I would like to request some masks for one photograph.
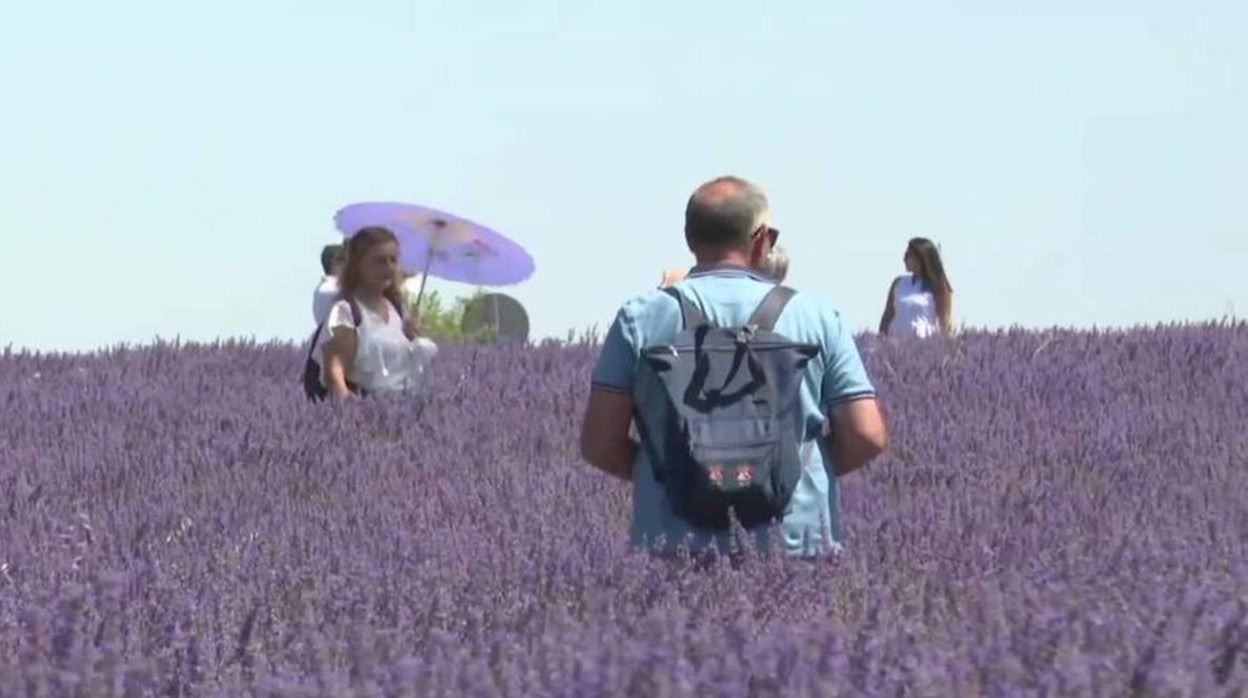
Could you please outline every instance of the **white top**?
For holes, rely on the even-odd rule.
[[[322,383],[328,385],[325,372],[324,349],[336,327],[354,328],[357,333],[357,352],[353,363],[347,370],[347,379],[370,393],[389,393],[416,389],[421,385],[426,367],[439,351],[435,342],[422,336],[410,341],[403,332],[403,322],[398,312],[390,307],[387,319],[361,303],[361,324],[356,328],[348,300],[340,300],[332,304],[325,327],[313,352],[313,358],[322,368]]]
[[[924,338],[939,334],[940,327],[934,294],[923,287],[922,280],[912,274],[904,274],[895,279],[892,300],[894,314],[888,329],[888,334]]]
[[[313,312],[315,324],[319,326],[327,320],[331,308],[338,299],[339,295],[338,282],[336,276],[323,276],[314,293],[313,302]]]

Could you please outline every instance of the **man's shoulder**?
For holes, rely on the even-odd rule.
[[[839,312],[838,307],[830,301],[817,293],[788,286],[794,292],[789,302],[789,306],[794,307],[797,311],[808,314],[814,314],[835,313]]]
[[[679,311],[679,305],[675,298],[667,290],[655,288],[634,295],[626,299],[620,304],[618,312],[621,317],[635,323],[644,321],[671,311]]]
[[[651,289],[627,298],[619,307],[619,315],[634,322],[644,319],[679,314],[680,308],[679,301],[671,293],[684,294],[692,300],[705,300],[714,303],[720,301],[713,289],[692,289],[683,281],[667,289]],[[782,313],[780,323],[785,324],[790,320],[796,320],[801,326],[839,321],[842,315],[840,307],[817,294],[790,287],[793,292]],[[759,288],[757,294],[760,300],[766,295],[768,288]]]
[[[666,289],[654,288],[627,297],[618,307],[618,316],[627,323],[634,324],[656,321],[664,322],[680,315],[680,304],[673,292],[684,295],[696,303],[703,301],[714,304],[740,297],[735,290],[729,298],[719,298],[715,289],[693,287],[685,280]],[[780,317],[777,328],[793,325],[801,329],[837,327],[844,321],[841,306],[816,293],[789,286],[793,293]],[[750,291],[761,301],[769,289],[766,285]]]
[[[847,331],[847,322],[840,306],[816,293],[796,290],[776,324],[776,331],[787,335],[794,340],[818,345],[826,351],[831,351],[843,344],[842,334]]]
[[[841,307],[817,293],[793,288],[794,292],[786,307],[785,312],[801,319],[824,321],[840,319],[841,314]]]

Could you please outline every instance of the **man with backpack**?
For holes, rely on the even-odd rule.
[[[630,299],[620,308],[600,350],[581,433],[581,454],[593,467],[633,484],[632,542],[637,548],[674,552],[686,545],[695,553],[714,547],[728,553],[734,526],[743,526],[763,550],[779,543],[791,556],[812,557],[841,548],[843,539],[837,478],[858,469],[885,450],[888,432],[847,321],[837,310],[779,284],[759,271],[780,234],[770,226],[768,200],[759,187],[737,177],[720,177],[697,188],[686,205],[685,238],[697,264],[681,282]],[[640,439],[629,438],[633,426]]]

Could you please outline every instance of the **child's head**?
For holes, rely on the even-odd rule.
[[[667,288],[683,280],[687,275],[687,270],[678,268],[674,268],[663,271],[664,272],[658,288]]]
[[[778,245],[773,248],[764,261],[761,271],[774,279],[778,282],[782,282],[787,275],[789,263],[789,256],[786,249]]]

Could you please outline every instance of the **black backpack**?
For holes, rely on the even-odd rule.
[[[657,479],[666,487],[675,515],[704,530],[727,530],[731,511],[744,528],[751,528],[783,518],[802,472],[800,445],[806,431],[799,396],[806,364],[820,352],[820,346],[795,342],[773,331],[774,325],[795,291],[776,284],[743,327],[711,327],[697,307],[674,288],[665,289],[682,305],[683,327],[669,344],[645,347],[641,370],[651,370],[663,387],[665,407],[658,433],[649,429],[638,409],[634,416]]]
[[[305,362],[305,367],[302,381],[305,394],[311,401],[320,401],[328,397],[328,390],[322,381],[322,367],[314,360],[313,355],[320,336],[325,326],[325,321],[318,325],[311,338],[311,343]],[[358,327],[362,321],[362,314],[357,301],[353,298],[347,298],[351,310],[354,323]],[[358,395],[363,393],[361,388],[348,380],[347,388]]]

